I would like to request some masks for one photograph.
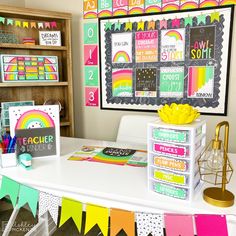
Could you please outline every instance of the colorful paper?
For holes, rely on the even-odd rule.
[[[113,0],[99,0],[98,3],[98,16],[99,18],[103,17],[107,17],[112,16],[112,4]]]
[[[61,227],[65,222],[71,218],[72,218],[79,232],[81,232],[82,220],[83,204],[80,202],[70,199],[66,198],[62,198],[61,212],[60,221],[59,227]]]
[[[135,14],[139,14],[144,13],[144,1],[146,0],[129,0],[129,15]]]
[[[188,74],[188,97],[195,98],[213,98],[214,94],[214,66],[191,66],[193,67],[189,67]]]
[[[57,225],[58,217],[58,213],[59,207],[61,200],[59,197],[55,196],[52,195],[44,192],[40,192],[39,197],[39,208],[38,217],[40,217],[46,213],[48,211],[50,214],[55,224]]]
[[[116,209],[110,209],[110,236],[115,236],[123,229],[128,236],[135,236],[135,217],[134,212],[127,211]]]
[[[96,18],[97,16],[98,5],[97,0],[84,0],[84,5],[83,3],[84,9],[84,18]]]
[[[173,0],[162,0],[162,12],[168,11],[172,11],[179,10],[179,1]]]
[[[228,231],[227,227],[226,216],[224,215],[208,215],[196,214],[195,216],[195,220],[197,235],[200,236],[217,236],[215,235],[224,236],[228,236]]]
[[[98,40],[98,24],[96,23],[85,23],[84,26],[84,44],[97,44]]]
[[[113,0],[113,16],[127,15],[128,13],[128,5],[129,7],[128,2],[129,4],[128,0],[116,1],[118,0]]]
[[[4,197],[9,196],[13,206],[14,208],[16,205],[18,196],[20,187],[20,184],[17,182],[13,180],[8,178],[8,177],[3,176],[2,179],[0,191],[0,199],[2,199]]]
[[[137,32],[135,33],[135,37],[136,57],[136,63],[147,62],[157,62],[158,60],[158,33],[157,29],[152,31]]]
[[[84,64],[87,65],[98,65],[98,46],[96,45],[84,45]]]
[[[38,201],[39,199],[39,191],[30,187],[24,185],[20,185],[19,196],[17,207],[20,208],[24,206],[27,202],[32,212],[34,217],[36,217]]]
[[[164,214],[165,227],[166,231],[166,235],[171,236],[181,235],[182,236],[194,236],[193,220],[193,216],[191,215],[186,215],[168,214]],[[183,227],[183,223],[184,221],[184,225]]]
[[[85,66],[84,68],[85,82],[85,86],[98,86],[99,84],[98,77],[99,79],[98,72],[98,67],[96,66]]]
[[[171,97],[178,98],[176,97],[182,98],[184,95],[184,67],[161,67],[160,70],[160,97]]]
[[[85,90],[85,105],[88,106],[97,107],[99,105],[98,92],[98,88],[88,87],[86,87]]]
[[[132,69],[128,69],[114,69],[112,72],[112,96],[115,97],[131,97],[133,93],[132,84]]]
[[[161,10],[162,4],[162,0],[145,0],[145,13],[151,13],[160,12]]]
[[[86,209],[86,215],[85,230],[84,234],[86,234],[97,224],[101,231],[104,236],[107,236],[108,234],[108,229],[109,213],[109,209],[107,208],[102,207],[93,205],[87,204]]]
[[[152,235],[159,236],[164,236],[163,228],[164,228],[163,216],[159,214],[143,213],[136,213],[136,215],[137,233],[138,236],[146,236],[150,234]]]

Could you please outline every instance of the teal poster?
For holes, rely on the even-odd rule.
[[[98,40],[98,24],[96,23],[85,23],[84,26],[84,44],[97,44]]]

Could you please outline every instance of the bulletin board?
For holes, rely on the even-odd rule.
[[[198,109],[201,113],[210,114],[227,115],[227,96],[229,80],[230,55],[233,21],[234,6],[225,6],[205,9],[198,9],[164,13],[160,13],[138,16],[127,16],[99,19],[100,51],[101,109],[108,109],[130,110],[147,111],[155,111],[163,105],[175,102],[178,103],[189,104]]]

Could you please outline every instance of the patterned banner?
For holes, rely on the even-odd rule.
[[[126,211],[118,209],[111,209],[110,212],[110,236],[115,236],[123,229],[126,233],[129,236],[135,236],[135,219],[134,212]]]
[[[4,176],[3,175],[2,180],[0,192],[0,199],[1,199],[6,196],[9,195],[10,198],[13,206],[14,207],[16,206],[17,200],[18,195],[20,187],[20,184]]]
[[[66,198],[62,198],[61,214],[59,227],[60,227],[70,218],[72,218],[79,232],[81,232],[82,218],[83,207],[82,203],[71,199]]]
[[[98,206],[88,204],[86,207],[86,217],[85,230],[84,234],[87,234],[93,227],[93,226],[97,224],[99,227],[103,235],[106,236],[108,235],[108,228],[109,212],[108,208],[106,208]]]
[[[24,185],[22,185],[20,186],[19,195],[18,203],[17,207],[20,208],[26,204],[28,203],[29,206],[35,218],[35,216],[36,216],[38,200],[39,198],[39,191],[37,190]]]

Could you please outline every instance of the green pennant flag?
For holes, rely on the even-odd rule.
[[[189,23],[189,26],[192,26],[193,24],[192,17],[188,16],[190,17],[186,17],[184,20],[185,28]]]
[[[109,22],[106,22],[105,26],[105,30],[111,30],[112,26],[112,23],[108,21]]]
[[[121,23],[118,21],[119,22],[115,23],[115,27],[114,30],[120,30],[121,28]]]
[[[71,199],[63,198],[62,199],[61,214],[59,227],[60,227],[70,218],[72,218],[74,222],[77,227],[78,231],[81,232],[82,219],[82,215],[83,207],[82,203]]]
[[[206,24],[206,15],[202,14],[198,16],[197,17],[197,21],[199,25],[202,21],[203,24]]]
[[[36,216],[38,200],[39,198],[39,191],[37,190],[24,185],[22,185],[20,186],[19,197],[18,204],[18,208],[20,208],[26,204],[28,203],[29,206],[35,218],[35,216]]]
[[[8,178],[4,176],[2,178],[2,182],[0,192],[0,199],[1,199],[6,196],[9,195],[10,198],[13,206],[14,208],[16,205],[17,199],[19,191],[20,185],[20,184],[15,181]]]
[[[13,19],[7,19],[7,25],[13,25],[14,23]]]
[[[4,24],[5,24],[5,18],[4,17],[0,17],[0,22]]]

